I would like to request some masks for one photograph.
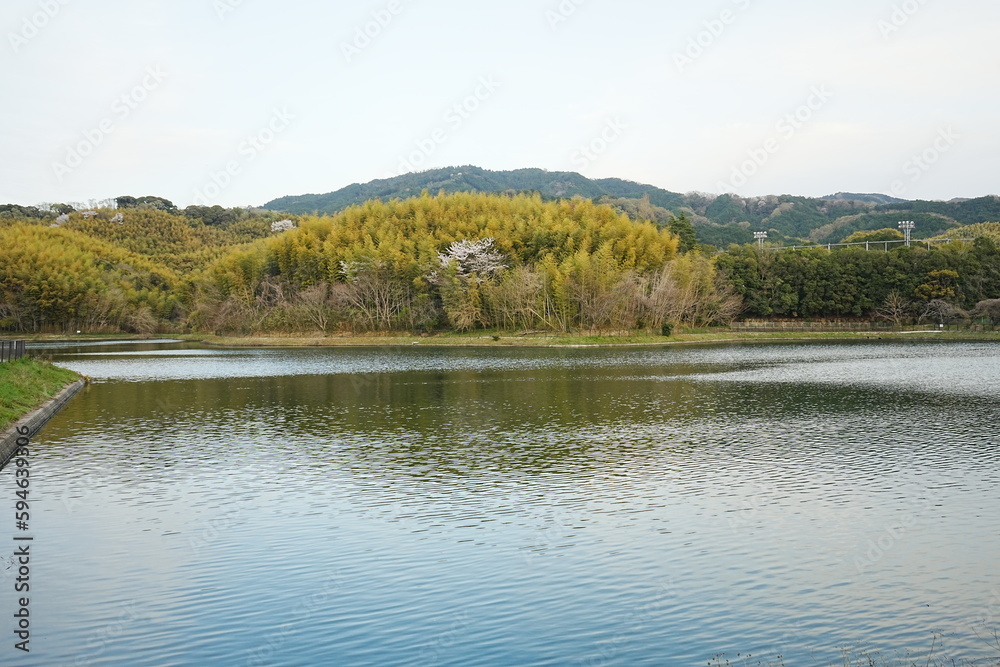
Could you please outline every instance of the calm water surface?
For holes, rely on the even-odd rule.
[[[46,348],[58,362],[95,379],[38,435],[32,457],[31,655],[15,654],[11,634],[0,646],[0,665],[705,665],[715,654],[744,652],[794,665],[835,663],[842,647],[923,654],[936,639],[938,655],[977,659],[997,654],[976,637],[1000,626],[1000,409],[1000,346],[985,344],[827,344],[604,350],[368,349],[230,351],[164,343]],[[0,543],[12,544],[15,479],[11,467],[0,474],[9,520],[0,522]],[[12,567],[3,559],[0,613],[13,614]]]

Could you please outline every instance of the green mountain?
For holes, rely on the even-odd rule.
[[[380,179],[364,184],[353,184],[335,192],[320,195],[312,194],[279,198],[264,205],[264,209],[299,214],[334,214],[348,207],[374,199],[386,201],[419,196],[424,189],[436,195],[440,190],[450,194],[459,192],[502,193],[540,193],[544,198],[553,200],[580,197],[595,199],[606,196],[640,199],[647,194],[653,204],[667,209],[684,205],[684,196],[655,187],[617,179],[592,180],[574,172],[552,172],[541,169],[523,169],[511,171],[491,171],[473,166],[463,166],[407,174],[387,179]]]
[[[962,226],[1000,220],[1000,197],[992,196],[966,200],[938,201],[909,201],[878,194],[839,193],[821,198],[776,195],[745,197],[731,194],[675,193],[661,188],[620,179],[591,179],[574,172],[552,172],[541,169],[522,169],[511,171],[492,171],[473,166],[461,166],[415,173],[349,186],[332,193],[282,197],[264,205],[265,209],[293,214],[334,214],[350,206],[375,199],[385,201],[415,197],[423,192],[538,193],[546,200],[580,197],[610,205],[635,218],[650,219],[662,225],[683,214],[693,223],[699,242],[721,247],[752,242],[754,231],[768,231],[770,241],[782,243],[838,243],[855,232],[895,227],[903,219],[917,222],[915,238],[931,238]]]
[[[906,200],[876,193],[859,194],[857,193],[846,193],[842,192],[820,198],[827,201],[856,201],[865,203],[882,204],[897,204],[906,202]]]

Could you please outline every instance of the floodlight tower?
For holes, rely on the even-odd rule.
[[[905,244],[908,248],[911,244],[911,238],[912,232],[915,228],[915,221],[900,221],[899,224],[899,228],[904,231],[905,237]]]
[[[768,237],[768,232],[764,231],[759,232],[754,232],[754,237],[757,241],[760,248],[764,248],[764,243]]]

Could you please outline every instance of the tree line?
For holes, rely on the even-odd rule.
[[[152,260],[109,243],[71,230],[24,224],[0,226],[0,330],[19,332],[37,332],[49,330],[126,331],[145,334],[153,332],[170,322],[177,322],[183,314],[182,299],[177,289],[180,283],[176,273]]]
[[[624,331],[635,329],[660,330],[666,324],[705,325],[729,320],[738,310],[738,300],[717,283],[713,258],[699,254],[679,255],[680,238],[648,221],[638,222],[590,200],[547,202],[537,195],[502,196],[462,193],[384,202],[374,200],[331,217],[308,219],[295,231],[235,252],[211,266],[196,282],[192,318],[197,327],[222,331],[301,330],[306,325],[325,330],[376,331],[449,329],[463,331],[475,329]]]
[[[950,243],[928,249],[921,246],[899,247],[886,252],[854,247],[830,251],[820,248],[791,251],[781,251],[753,246],[732,247],[718,257],[717,264],[722,278],[744,301],[744,316],[762,318],[882,318],[899,324],[905,321],[949,321],[984,318],[990,325],[999,322],[989,302],[1000,298],[1000,252],[996,243],[988,237],[979,237],[972,243]]]
[[[216,207],[178,208],[158,197],[118,198],[117,207],[67,212],[5,209],[0,217],[0,330],[15,332],[83,330],[87,331],[351,332],[470,330],[619,332],[724,325],[736,318],[881,318],[895,322],[976,320],[996,324],[1000,293],[1000,252],[991,237],[996,225],[983,225],[976,242],[869,252],[861,248],[785,251],[746,245],[720,251],[698,244],[690,221],[638,199],[634,211],[615,200],[602,205],[586,199],[551,201],[537,195],[427,194],[406,200],[372,201],[332,216],[284,218],[276,213]],[[888,229],[858,234],[862,240],[899,238],[898,230]]]

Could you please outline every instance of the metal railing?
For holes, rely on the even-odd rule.
[[[907,244],[904,239],[888,241],[874,241],[846,243],[821,244],[797,246],[769,246],[776,250],[790,250],[820,248],[831,250],[835,248],[840,248],[856,246],[864,246],[866,250],[883,250],[887,252],[891,246]],[[911,241],[910,245],[925,245],[930,250],[932,243],[974,242],[975,239],[952,239],[930,239],[915,241]]]
[[[25,341],[21,340],[0,340],[0,363],[15,361],[25,356]]]

